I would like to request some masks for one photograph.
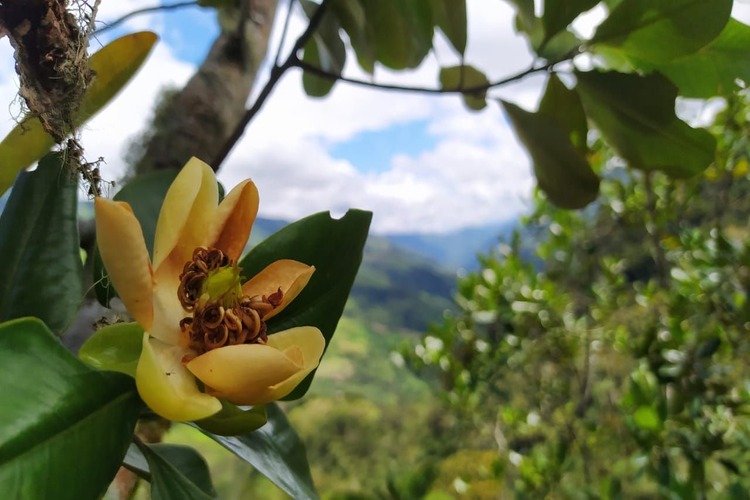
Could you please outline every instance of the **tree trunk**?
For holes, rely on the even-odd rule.
[[[278,0],[242,0],[242,7],[219,15],[222,22],[222,31],[195,75],[190,79],[184,88],[164,103],[134,163],[136,174],[163,169],[180,168],[192,155],[208,162],[215,157],[244,114],[245,105],[259,68],[267,52],[270,31],[276,11]]]

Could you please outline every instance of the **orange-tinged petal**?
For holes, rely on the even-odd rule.
[[[293,390],[305,376],[317,367],[326,342],[319,330],[313,327],[298,327],[269,336],[268,345],[252,344],[229,346],[210,351],[194,359],[187,364],[187,368],[207,386],[207,391],[236,404],[251,405],[265,404],[283,397]]]
[[[168,267],[166,274],[179,274],[185,262],[191,259],[194,248],[208,243],[218,203],[218,188],[213,170],[205,163],[195,158],[191,158],[174,180],[165,197],[157,222],[154,245],[153,266],[157,275],[164,273],[162,266]]]
[[[259,199],[257,188],[252,181],[246,180],[234,188],[221,202],[218,209],[215,222],[217,230],[215,240],[212,246],[221,250],[235,262],[238,260],[247,242],[258,211]]]
[[[209,417],[221,409],[221,402],[214,397],[199,391],[194,377],[181,362],[184,352],[181,348],[163,343],[144,334],[143,347],[136,372],[136,383],[140,396],[153,411],[165,418],[177,421],[192,421]]]
[[[95,200],[96,228],[97,241],[100,254],[113,284],[128,311],[145,330],[151,328],[153,317],[152,290],[152,270],[141,227],[130,206],[123,202],[115,202],[97,196]]]
[[[280,288],[284,294],[280,305],[264,316],[265,321],[280,312],[299,294],[309,281],[315,269],[314,267],[292,260],[285,259],[273,262],[250,280],[242,286],[243,294],[250,296],[263,295],[268,296],[276,292]]]

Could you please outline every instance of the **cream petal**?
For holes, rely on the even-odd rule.
[[[278,399],[292,391],[300,381],[318,365],[326,342],[317,327],[298,327],[269,336],[269,345],[241,345],[225,347],[210,351],[194,359],[187,364],[187,368],[207,386],[207,391],[216,396],[237,404],[250,405],[264,404]]]
[[[115,202],[97,196],[95,200],[96,228],[97,242],[100,254],[113,284],[128,311],[144,329],[150,329],[153,320],[152,287],[153,273],[140,224],[128,204],[123,202]]]
[[[178,421],[193,421],[209,417],[221,409],[221,402],[214,397],[199,391],[195,378],[182,364],[183,350],[176,346],[172,346],[150,338],[148,334],[144,334],[143,347],[136,372],[136,384],[141,398],[154,412],[167,419]]]
[[[282,303],[263,317],[267,320],[281,312],[302,290],[306,286],[315,270],[314,267],[292,260],[285,259],[273,262],[250,280],[242,286],[243,294],[252,297],[258,295],[270,295],[276,292],[280,288],[283,293]]]
[[[257,188],[252,181],[246,180],[235,187],[221,202],[218,209],[215,222],[217,233],[211,246],[218,248],[230,257],[233,261],[237,262],[247,242],[258,211],[259,199]]]
[[[184,264],[191,259],[194,248],[208,243],[218,203],[218,190],[214,172],[207,164],[195,158],[191,158],[177,176],[171,185],[164,200],[157,223],[154,244],[153,265],[156,275],[180,273]]]

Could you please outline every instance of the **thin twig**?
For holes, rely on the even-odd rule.
[[[529,68],[521,72],[501,80],[493,82],[487,84],[464,87],[460,85],[454,88],[438,88],[432,87],[410,86],[380,83],[348,77],[341,75],[329,72],[298,59],[296,59],[293,65],[322,78],[339,81],[355,85],[386,90],[438,94],[453,94],[457,93],[468,94],[473,94],[520,80],[534,73],[551,70],[555,63],[550,63],[540,66],[533,65]]]
[[[281,55],[287,34],[294,5],[296,0],[289,0],[289,4],[288,9],[285,20],[283,26],[281,35],[279,43],[274,62],[274,66],[279,66]]]
[[[226,158],[231,150],[241,137],[248,124],[260,110],[284,73],[293,66],[297,58],[297,54],[312,36],[321,22],[331,0],[323,0],[316,10],[304,32],[300,35],[285,62],[281,65],[273,65],[268,80],[253,104],[245,113],[242,118],[211,163],[212,167],[217,170]]]
[[[93,32],[97,35],[107,31],[113,29],[131,18],[144,14],[160,11],[174,10],[186,7],[197,6],[198,2],[195,0],[180,2],[172,4],[162,5],[144,8],[132,11],[113,21],[105,24],[106,25]]]

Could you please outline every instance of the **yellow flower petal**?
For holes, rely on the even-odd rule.
[[[212,227],[218,203],[218,190],[214,172],[207,164],[195,158],[191,158],[174,180],[165,197],[157,222],[154,245],[153,264],[156,275],[167,274],[179,274],[185,262],[189,261],[195,248],[206,244],[210,236],[208,228]]]
[[[222,201],[218,209],[215,222],[217,230],[215,241],[212,246],[221,250],[230,257],[233,261],[237,262],[247,242],[258,211],[259,199],[257,188],[252,181],[247,180],[235,187]]]
[[[115,288],[128,311],[138,323],[146,329],[151,328],[153,316],[152,289],[152,270],[142,231],[140,224],[127,203],[111,201],[97,196],[95,203],[97,244],[104,264]]]
[[[184,351],[179,347],[165,344],[155,339],[150,339],[148,334],[144,334],[143,347],[136,372],[136,383],[140,396],[153,411],[165,418],[177,421],[193,421],[209,417],[221,409],[221,402],[214,397],[199,391],[194,377],[181,362]]]
[[[224,347],[210,351],[194,359],[187,364],[187,368],[207,386],[206,390],[216,396],[237,404],[250,405],[264,404],[278,399],[290,393],[308,373],[317,367],[325,346],[325,341],[320,331],[313,327],[298,327],[269,336],[268,345],[249,344]]]
[[[281,304],[263,317],[266,320],[281,312],[302,290],[308,283],[315,269],[314,267],[292,260],[287,259],[275,261],[242,286],[243,294],[250,296],[263,295],[268,296],[276,292],[279,288],[284,292]]]

